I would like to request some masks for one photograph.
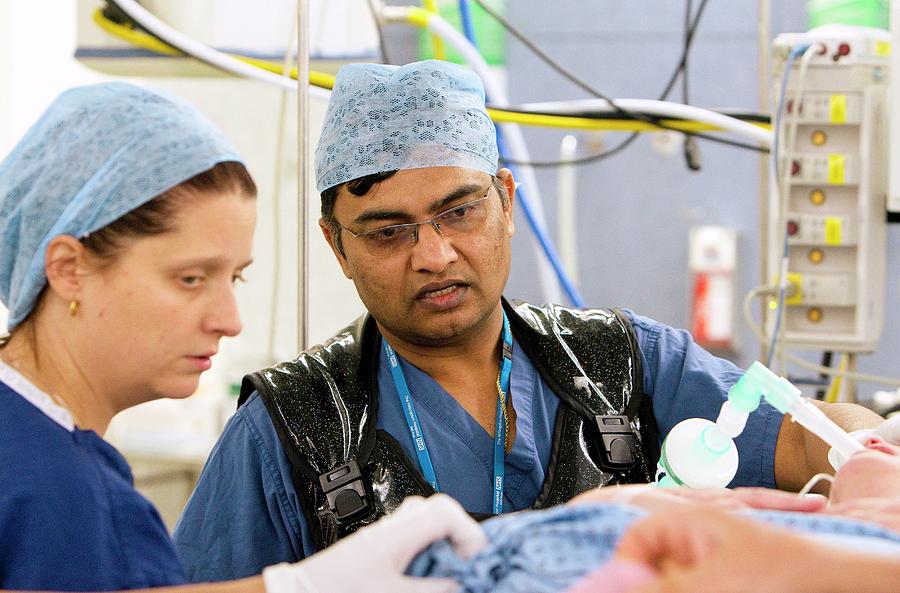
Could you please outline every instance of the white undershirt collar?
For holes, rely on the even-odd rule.
[[[0,359],[0,380],[45,414],[51,419],[70,432],[74,431],[75,426],[73,418],[69,411],[55,402],[51,396],[38,388],[18,371]]]

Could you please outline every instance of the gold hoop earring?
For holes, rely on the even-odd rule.
[[[79,301],[76,299],[72,299],[69,304],[69,310],[71,318],[76,316],[79,310]]]

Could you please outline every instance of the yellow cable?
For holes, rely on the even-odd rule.
[[[435,59],[442,60],[446,60],[446,56],[445,49],[442,38],[439,35],[432,33],[431,38],[432,47]],[[423,3],[425,9],[434,14],[438,14],[438,8],[435,0],[424,0]]]
[[[431,17],[431,13],[421,8],[414,6],[407,7],[406,18],[407,22],[423,29],[427,29],[429,21]]]
[[[496,123],[515,123],[525,125],[544,127],[569,128],[591,130],[632,131],[662,131],[658,127],[649,123],[635,120],[619,120],[601,119],[564,115],[524,113],[494,108],[489,108],[488,113]],[[703,122],[683,120],[660,120],[663,124],[681,131],[693,132],[721,130],[722,129]],[[770,124],[751,122],[761,128],[770,129]]]
[[[829,403],[834,403],[838,401],[838,397],[842,381],[842,375],[835,375],[823,400]],[[845,371],[848,361],[848,356],[845,352],[841,357],[839,365],[839,371]]]
[[[130,26],[119,24],[106,18],[103,14],[101,9],[97,9],[93,14],[93,21],[102,29],[134,45],[148,50],[167,55],[184,55],[182,52],[160,41],[154,37],[134,29]]]
[[[600,119],[563,115],[548,115],[516,112],[493,108],[489,108],[488,112],[495,123],[512,123],[539,127],[590,130],[625,131],[660,131],[660,129],[648,123],[635,120],[622,120]],[[104,30],[139,47],[158,53],[181,56],[182,52],[148,34],[135,30],[128,26],[117,24],[103,16],[102,11],[98,9],[93,16],[94,22]],[[661,120],[664,125],[686,132],[717,131],[721,129],[702,122],[683,120]],[[227,54],[236,59],[277,74],[283,74],[283,66],[276,62],[232,54]],[[333,89],[334,75],[312,70],[309,75],[309,83],[320,88]],[[426,28],[431,13],[421,8],[410,7],[408,21],[418,26]],[[764,129],[772,129],[768,123],[751,122]],[[291,69],[290,77],[296,79],[297,73],[296,69]]]
[[[108,19],[102,14],[102,10],[96,10],[93,15],[94,22],[104,30],[138,47],[161,54],[176,56],[185,56],[183,52],[169,45],[150,35],[136,30],[129,26],[116,23]],[[233,54],[227,55],[248,64],[279,75],[283,74],[283,65],[276,62]],[[334,82],[334,75],[316,71],[311,71],[309,77],[310,84],[321,88],[332,89]],[[291,68],[290,78],[297,79],[297,68]]]

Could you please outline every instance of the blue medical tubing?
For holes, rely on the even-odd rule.
[[[773,166],[775,173],[777,192],[781,187],[781,173],[779,169],[779,151],[781,132],[781,119],[783,114],[785,98],[787,91],[787,85],[793,62],[809,48],[808,44],[797,46],[791,50],[786,61],[778,107],[775,116],[775,125],[772,150]],[[767,353],[766,366],[771,367],[774,356],[777,338],[782,320],[785,296],[786,278],[780,278],[775,321],[772,336]],[[789,257],[789,251],[788,236],[785,230],[781,229],[784,236],[782,262]],[[780,196],[780,200],[786,200],[788,196]],[[800,105],[793,107],[799,110]],[[781,268],[786,269],[782,263]]]
[[[471,16],[471,12],[468,0],[459,0],[459,10],[461,19],[461,23],[464,35],[476,49],[478,48]]]
[[[530,227],[555,273],[566,295],[575,307],[585,307],[585,301],[578,290],[563,268],[553,243],[534,215],[531,204],[526,192],[521,188],[517,188],[517,192],[521,199],[522,210]],[[478,47],[474,32],[468,0],[459,0],[459,10],[463,32],[468,41],[478,50]],[[498,149],[502,159],[506,155],[505,143],[499,125],[496,130]],[[512,172],[514,179],[519,179],[518,169],[513,163],[507,166]]]

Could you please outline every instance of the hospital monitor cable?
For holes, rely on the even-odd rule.
[[[93,21],[107,32],[145,50],[167,55],[193,57],[215,68],[240,77],[247,77],[279,86],[286,86],[281,82],[274,82],[271,77],[257,77],[257,70],[264,70],[276,75],[275,79],[283,78],[281,65],[272,61],[221,52],[205,46],[208,51],[254,67],[252,71],[231,69],[231,63],[221,60],[214,63],[200,55],[194,55],[155,35],[135,29],[123,23],[112,20],[100,9],[93,14]],[[623,131],[639,130],[648,131],[660,128],[629,117],[616,116],[612,117],[601,113],[578,113],[561,110],[557,113],[540,113],[526,111],[514,106],[499,107],[488,105],[488,111],[495,123],[517,123],[528,126],[588,130],[609,129]],[[685,120],[679,116],[673,115],[661,121],[674,131],[694,133],[699,130],[717,131],[722,129],[717,125],[703,121]],[[317,98],[327,99],[335,77],[325,72],[310,71],[310,83]],[[735,120],[751,122],[762,129],[768,129],[768,120],[765,115],[753,113],[731,113],[727,110],[715,111],[703,109],[706,113],[727,116]],[[675,107],[680,103],[660,102]],[[110,2],[124,2],[129,0],[106,0]],[[289,74],[296,80],[296,70]],[[135,19],[135,24],[144,28],[142,24]],[[292,84],[290,90],[296,90]]]
[[[507,19],[487,5],[483,0],[472,0],[477,4],[534,54],[562,76],[594,97],[605,100],[612,109],[621,116],[627,117],[644,122],[653,127],[670,130],[674,128],[654,117],[628,108],[621,104],[621,100],[613,100],[573,73],[551,57],[534,43]],[[687,28],[685,36],[685,45],[678,64],[660,96],[660,101],[667,97],[679,75],[686,66],[688,53],[699,22],[708,0],[702,0],[691,26]],[[557,161],[543,161],[517,162],[507,159],[507,163],[537,166],[555,166],[563,164],[585,164],[613,156],[631,144],[637,136],[633,133],[617,146],[597,154],[580,157],[567,162]],[[761,150],[758,146],[733,141],[697,132],[685,134],[746,149]],[[467,0],[460,0],[460,8],[465,4]]]
[[[788,284],[788,270],[790,249],[786,224],[789,183],[787,167],[782,167],[781,158],[782,131],[781,122],[785,107],[785,98],[788,92],[788,83],[794,62],[799,56],[801,60],[793,96],[793,105],[800,105],[808,65],[814,53],[812,45],[807,44],[797,46],[791,50],[785,63],[785,69],[777,100],[778,104],[775,113],[775,124],[773,129],[772,160],[770,171],[774,178],[770,186],[774,189],[778,210],[775,228],[781,236],[782,254],[777,282],[778,288],[773,329],[766,357],[766,366],[771,367],[776,354],[778,342],[781,337],[785,300]],[[790,114],[785,152],[789,154],[795,148],[798,119],[797,113],[800,109],[793,109]]]
[[[808,361],[788,352],[783,352],[784,359],[798,366],[814,372],[833,377],[841,377],[858,381],[900,387],[900,378],[896,378],[823,366]],[[769,296],[777,294],[778,285],[762,285],[753,288],[745,295],[742,305],[742,314],[745,322],[760,344],[768,344],[769,338],[765,333],[760,325],[752,318],[752,304],[755,299],[762,296]]]

